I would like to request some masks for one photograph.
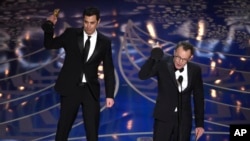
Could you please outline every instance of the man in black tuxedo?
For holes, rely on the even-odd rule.
[[[115,79],[113,62],[112,57],[111,40],[99,32],[97,28],[100,22],[100,10],[94,7],[88,7],[83,12],[83,28],[67,28],[64,33],[57,37],[53,37],[54,33],[54,26],[57,21],[57,15],[52,15],[47,18],[47,21],[42,24],[42,28],[44,31],[44,45],[46,49],[56,49],[63,48],[65,51],[65,57],[64,64],[56,81],[55,89],[60,95],[60,102],[61,106],[60,113],[60,117],[58,123],[56,135],[56,141],[67,141],[67,139],[77,114],[79,107],[82,106],[83,119],[87,138],[88,141],[98,141],[98,133],[100,113],[100,85],[98,79],[98,67],[101,63],[103,64],[104,78],[106,94],[106,107],[112,107],[114,103],[114,99]]]
[[[143,80],[147,79],[151,77],[156,77],[158,81],[158,94],[154,111],[154,130],[153,134],[154,141],[190,141],[192,126],[192,106],[191,99],[192,97],[194,102],[195,134],[197,141],[204,132],[204,100],[203,83],[201,69],[199,66],[193,63],[189,62],[192,58],[194,53],[194,49],[192,45],[186,42],[180,42],[175,48],[173,56],[168,56],[164,55],[160,45],[155,45],[151,52],[151,55],[145,63],[141,68],[139,72],[139,78]]]

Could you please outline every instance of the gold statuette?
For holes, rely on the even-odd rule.
[[[60,10],[59,8],[55,9],[54,8],[53,15],[56,17],[58,17]]]

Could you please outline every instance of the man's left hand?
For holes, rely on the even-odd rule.
[[[200,127],[196,127],[195,131],[196,141],[198,141],[198,139],[202,136],[204,132],[204,128]]]
[[[114,99],[112,98],[106,98],[106,107],[109,108],[113,106],[114,104]]]

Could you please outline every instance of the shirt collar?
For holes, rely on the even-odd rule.
[[[86,39],[87,39],[88,36],[95,37],[97,36],[97,30],[95,30],[93,34],[89,35],[84,31],[83,32],[85,40]]]

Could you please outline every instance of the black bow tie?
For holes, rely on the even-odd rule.
[[[179,71],[178,70],[181,72],[183,72],[184,68],[178,69],[175,68],[175,71]]]

